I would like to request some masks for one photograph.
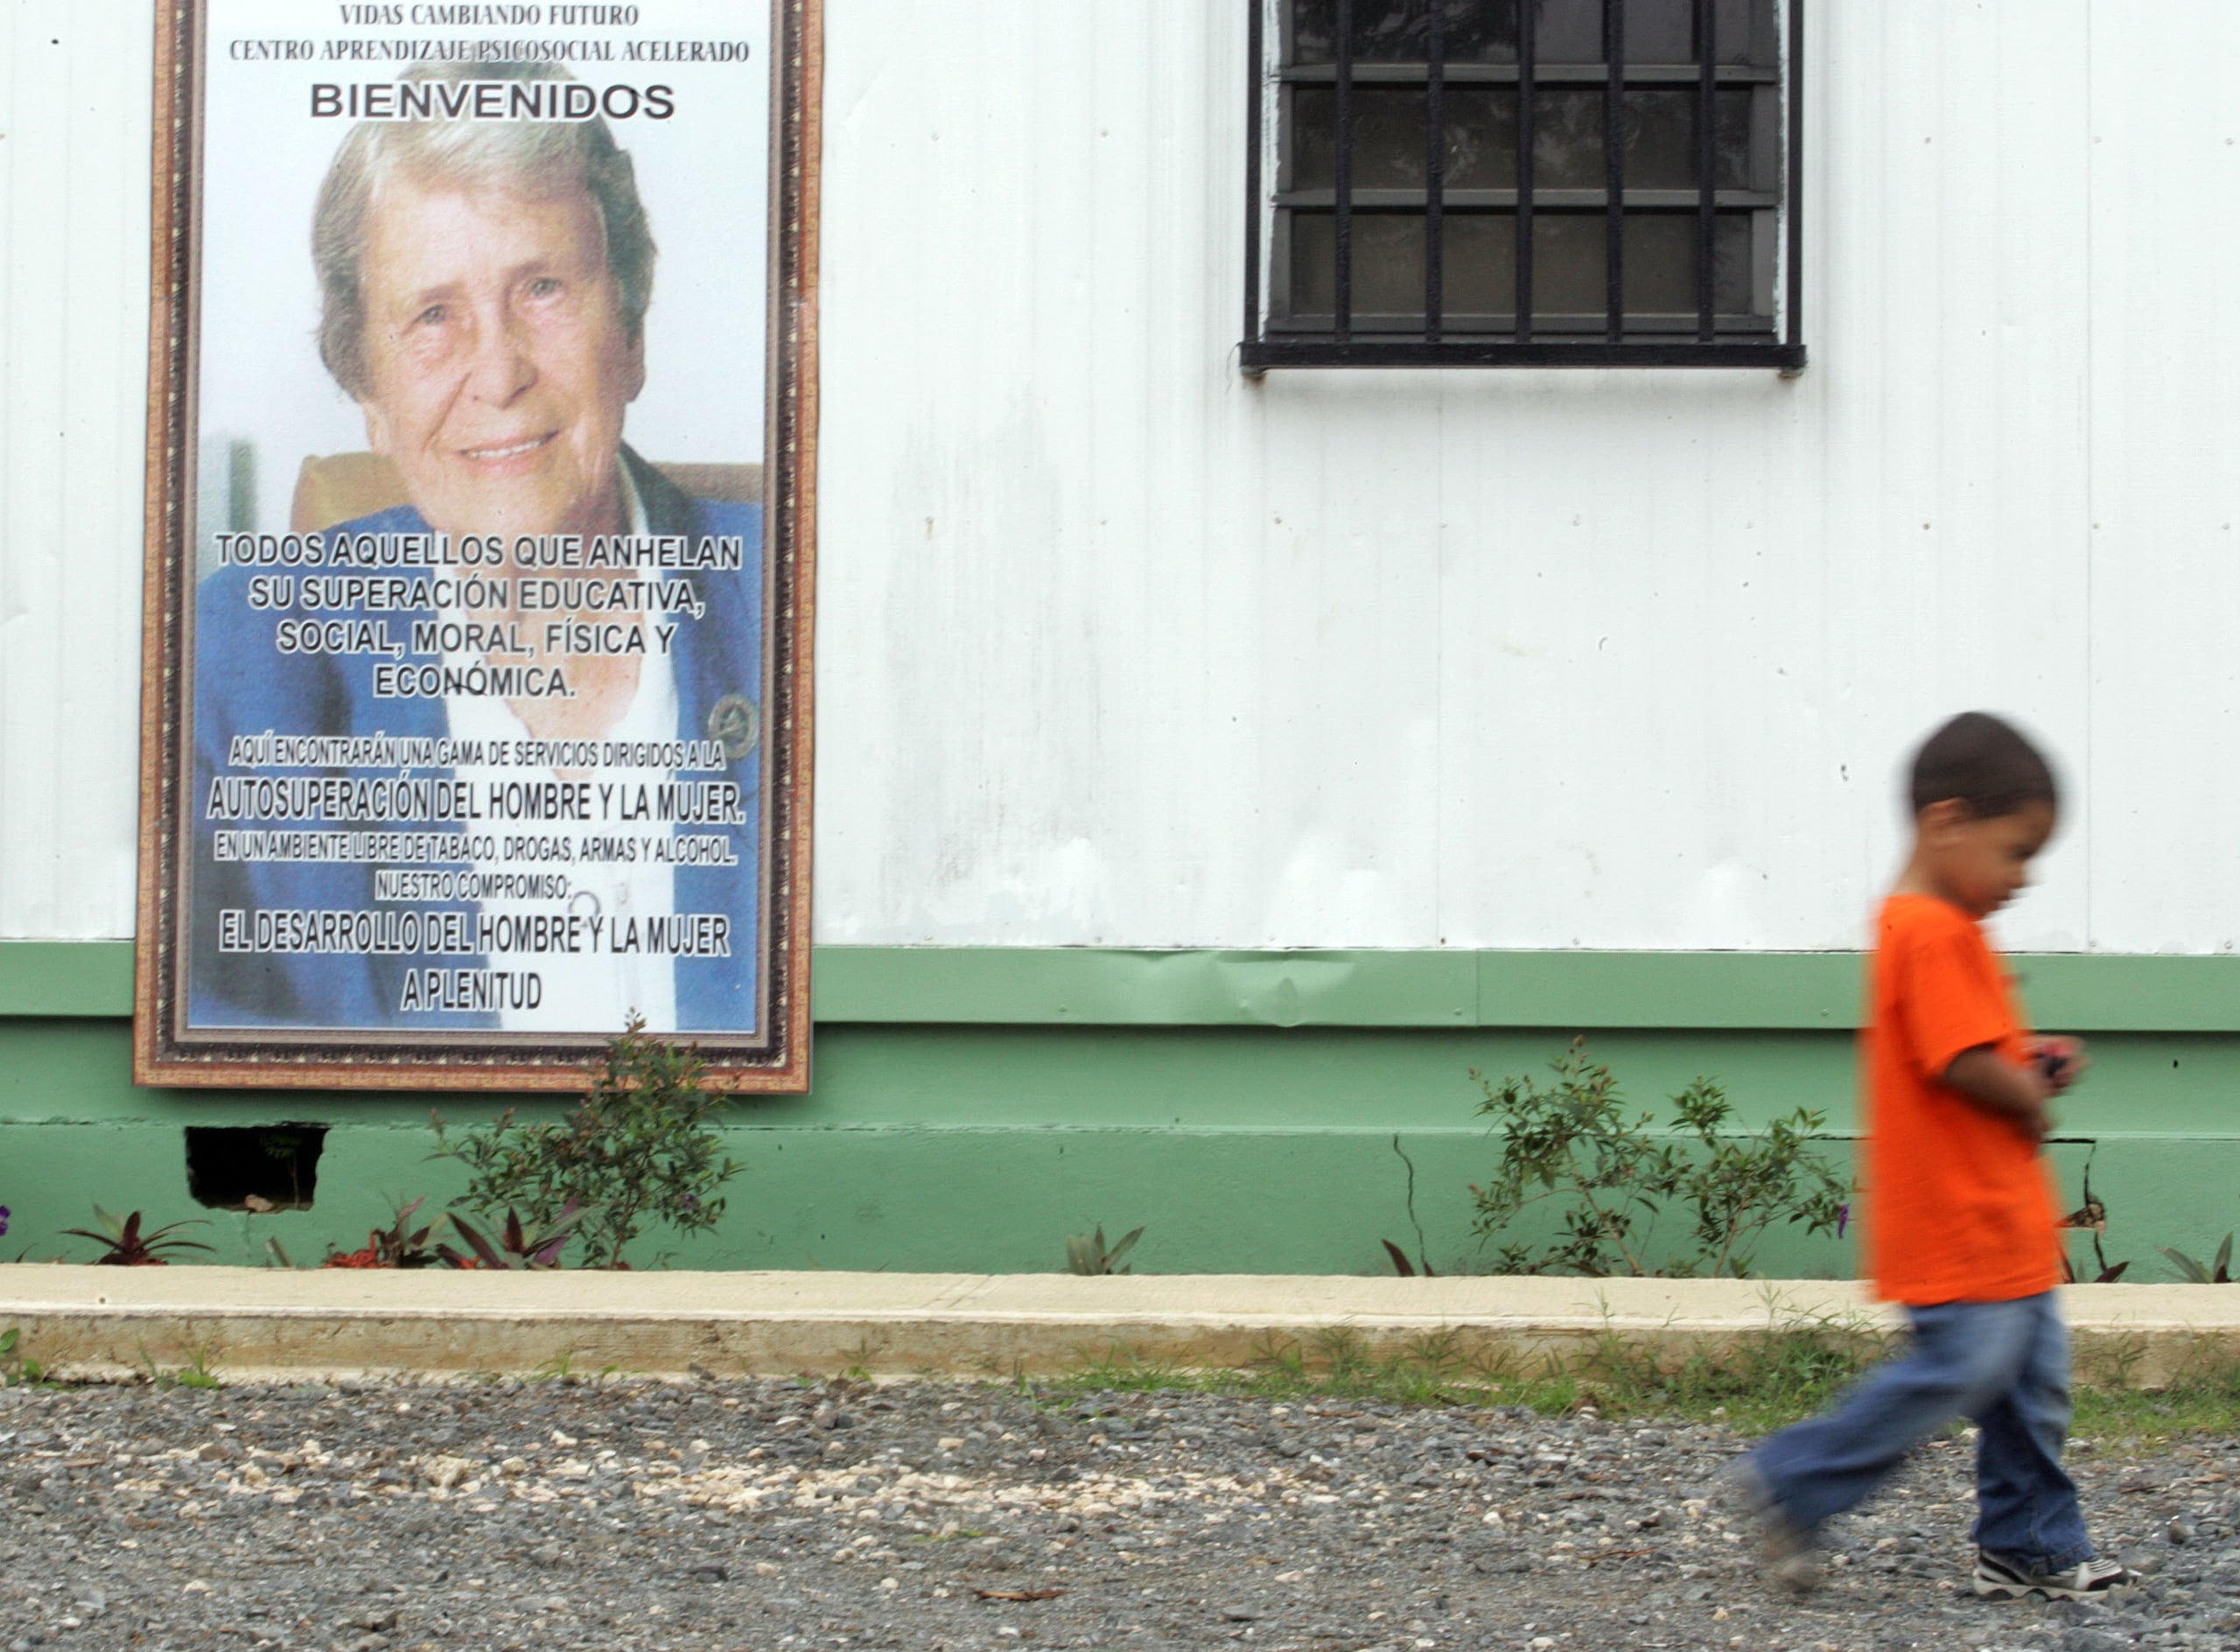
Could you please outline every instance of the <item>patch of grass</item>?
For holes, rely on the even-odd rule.
[[[577,1370],[574,1362],[575,1349],[570,1348],[548,1359],[527,1375],[528,1380],[570,1386],[587,1382],[596,1385],[622,1376],[622,1368],[612,1362],[600,1368],[594,1373]]]
[[[2128,1381],[2101,1381],[2106,1375],[2128,1379],[2146,1353],[2143,1344],[2103,1352],[2082,1369],[2076,1396],[2074,1434],[2149,1446],[2187,1436],[2229,1435],[2240,1431],[2240,1355],[2226,1345],[2196,1343],[2180,1361],[2166,1383],[2152,1390],[2131,1385]]]
[[[1809,1322],[1741,1340],[1718,1355],[1694,1352],[1676,1363],[1660,1364],[1650,1351],[1615,1331],[1605,1330],[1573,1358],[1530,1360],[1471,1350],[1453,1330],[1422,1334],[1397,1351],[1372,1351],[1356,1332],[1336,1326],[1320,1333],[1307,1341],[1266,1340],[1242,1370],[1192,1370],[1143,1361],[1122,1344],[1088,1356],[1082,1371],[1038,1384],[1042,1396],[1062,1404],[1100,1392],[1183,1391],[1282,1401],[1348,1400],[1414,1405],[1522,1406],[1549,1416],[1591,1409],[1605,1416],[1651,1415],[1725,1422],[1744,1432],[1760,1432],[1815,1411],[1881,1352],[1872,1331]]]
[[[1101,1393],[1186,1392],[1279,1401],[1337,1400],[1376,1401],[1416,1405],[1525,1405],[1552,1415],[1578,1408],[1582,1385],[1565,1373],[1529,1374],[1503,1361],[1488,1361],[1464,1354],[1452,1336],[1435,1334],[1397,1354],[1375,1354],[1354,1334],[1340,1329],[1322,1333],[1306,1346],[1290,1340],[1266,1340],[1256,1349],[1250,1365],[1241,1369],[1186,1368],[1143,1360],[1121,1343],[1087,1356],[1081,1371],[1035,1382],[1034,1395],[1046,1404],[1063,1405]]]
[[[220,1390],[225,1384],[211,1368],[209,1344],[197,1345],[188,1363],[174,1370],[165,1371],[158,1366],[143,1340],[136,1344],[140,1355],[140,1367],[144,1379],[158,1389]]]
[[[42,1365],[21,1348],[20,1327],[11,1326],[0,1334],[0,1387],[20,1385],[50,1388],[61,1386],[47,1376]]]
[[[2158,1390],[2078,1388],[2072,1437],[2153,1447],[2186,1436],[2230,1435],[2240,1424],[2240,1393],[2187,1385]]]
[[[1264,1343],[1243,1369],[1189,1369],[1143,1361],[1121,1343],[1086,1355],[1082,1369],[1032,1383],[1032,1397],[1056,1409],[1105,1392],[1208,1394],[1278,1402],[1366,1402],[1410,1405],[1522,1407],[1550,1417],[1592,1410],[1601,1415],[1720,1423],[1747,1438],[1768,1432],[1816,1413],[1894,1347],[1896,1338],[1863,1319],[1789,1320],[1725,1348],[1661,1363],[1642,1342],[1608,1329],[1565,1363],[1473,1354],[1450,1332],[1423,1335],[1398,1352],[1375,1352],[1355,1333],[1334,1327],[1303,1344],[1289,1340]],[[2219,1349],[2195,1354],[2159,1390],[2124,1385],[2137,1361],[2099,1362],[2076,1389],[2074,1437],[2110,1443],[2155,1446],[2182,1437],[2240,1433],[2240,1355]]]

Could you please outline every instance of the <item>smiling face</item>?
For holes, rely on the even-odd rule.
[[[382,184],[368,220],[364,264],[366,388],[361,402],[372,447],[398,466],[413,502],[433,528],[453,535],[620,532],[623,522],[618,458],[626,409],[644,383],[642,339],[629,335],[607,266],[601,217],[587,190],[531,196],[500,189],[445,187],[395,176]]]
[[[2010,813],[1988,817],[1974,817],[1958,800],[1948,800],[1926,808],[1921,816],[1919,861],[1935,892],[1980,920],[2002,907],[2027,885],[2030,863],[2050,839],[2056,823],[2056,810],[2052,803],[2035,800]]]

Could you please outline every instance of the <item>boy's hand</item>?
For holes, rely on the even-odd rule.
[[[2047,1079],[2054,1094],[2063,1094],[2076,1083],[2090,1064],[2082,1040],[2057,1035],[2032,1038],[2028,1044],[2031,1060]]]
[[[2051,1130],[2054,1122],[2046,1104],[2056,1092],[2054,1084],[2038,1060],[2018,1066],[1987,1045],[1966,1051],[1954,1059],[1942,1074],[1943,1082],[1978,1109],[2008,1121],[2034,1143],[2042,1141]]]

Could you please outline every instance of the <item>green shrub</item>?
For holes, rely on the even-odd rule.
[[[513,1110],[487,1125],[467,1128],[453,1142],[440,1115],[431,1114],[440,1156],[458,1158],[468,1166],[472,1180],[458,1202],[496,1228],[502,1214],[549,1238],[569,1231],[582,1239],[591,1266],[625,1267],[624,1250],[648,1223],[664,1226],[681,1235],[713,1229],[726,1208],[719,1191],[740,1168],[720,1152],[721,1137],[708,1123],[724,1098],[699,1086],[705,1067],[696,1050],[648,1033],[635,1018],[590,1068],[591,1088],[562,1122],[516,1124]]]
[[[1555,1083],[1544,1088],[1529,1077],[1505,1077],[1497,1084],[1474,1072],[1486,1096],[1479,1111],[1492,1117],[1502,1152],[1495,1173],[1484,1186],[1472,1186],[1477,1210],[1473,1229],[1486,1242],[1502,1235],[1528,1208],[1554,1200],[1562,1230],[1543,1244],[1508,1242],[1496,1252],[1499,1270],[1508,1272],[1746,1277],[1760,1237],[1774,1223],[1802,1224],[1811,1235],[1839,1231],[1848,1211],[1846,1185],[1813,1146],[1825,1115],[1802,1108],[1751,1135],[1728,1132],[1732,1107],[1717,1084],[1700,1077],[1671,1099],[1672,1124],[1659,1129],[1653,1113],[1629,1110],[1609,1069],[1591,1060],[1582,1038],[1551,1062]],[[1659,1258],[1650,1243],[1658,1218],[1674,1205],[1688,1214],[1691,1248]]]

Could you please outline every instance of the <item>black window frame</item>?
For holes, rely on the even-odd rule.
[[[1628,80],[1623,57],[1623,0],[1604,0],[1606,38],[1618,42],[1616,53],[1606,52],[1606,329],[1601,338],[1536,331],[1532,301],[1533,95],[1544,83],[1536,78],[1530,0],[1521,0],[1516,84],[1520,89],[1517,187],[1513,195],[1518,255],[1515,330],[1508,333],[1451,331],[1443,312],[1444,187],[1438,130],[1447,68],[1436,27],[1424,76],[1428,107],[1424,323],[1420,332],[1356,331],[1350,314],[1352,198],[1350,124],[1354,88],[1382,77],[1357,75],[1350,43],[1351,6],[1374,0],[1337,0],[1334,82],[1339,138],[1333,200],[1336,261],[1333,325],[1326,330],[1269,327],[1263,257],[1279,202],[1264,189],[1269,93],[1287,77],[1267,51],[1270,11],[1293,0],[1245,0],[1250,23],[1244,330],[1239,362],[1250,376],[1285,367],[1719,368],[1774,369],[1788,375],[1803,369],[1802,228],[1804,0],[1787,0],[1777,85],[1782,105],[1779,201],[1782,268],[1777,270],[1780,332],[1721,333],[1712,312],[1711,224],[1719,192],[1708,163],[1710,125],[1702,116],[1722,82],[1715,52],[1700,49],[1715,17],[1715,0],[1698,0],[1698,130],[1707,158],[1698,174],[1698,315],[1696,337],[1625,331],[1620,239],[1627,209],[1620,143],[1613,141]]]

